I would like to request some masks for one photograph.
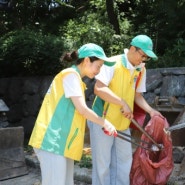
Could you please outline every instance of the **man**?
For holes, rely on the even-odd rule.
[[[146,91],[146,71],[143,63],[147,61],[151,58],[157,61],[157,57],[153,50],[153,42],[147,35],[138,35],[132,39],[130,49],[125,49],[123,54],[113,57],[117,63],[114,66],[110,67],[103,66],[100,72],[96,77],[96,81],[94,89],[95,94],[97,95],[93,104],[92,108],[98,115],[106,118],[114,125],[116,129],[130,135],[130,128],[129,130],[130,121],[133,117],[133,108],[134,102],[151,116],[158,115],[162,116],[159,112],[155,110],[147,103],[142,95],[142,93]],[[129,185],[130,183],[129,177],[132,160],[132,150],[131,143],[128,142],[116,137],[109,137],[103,133],[102,128],[88,121],[90,132],[93,165],[92,176],[92,185]],[[137,81],[140,74],[139,84]],[[136,86],[136,81],[138,85]]]

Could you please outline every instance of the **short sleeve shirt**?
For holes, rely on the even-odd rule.
[[[63,86],[66,99],[67,98],[73,97],[76,96],[83,96],[83,94],[80,83],[79,79],[76,74],[72,73],[71,73],[67,75],[63,78]]]
[[[104,64],[101,68],[100,72],[95,78],[103,83],[108,86],[111,81],[113,77],[115,68],[114,66],[110,67],[105,65]],[[145,71],[141,79],[139,80],[141,80],[138,87],[137,86],[136,92],[137,92],[141,93],[146,92],[146,71]],[[134,66],[129,62],[127,57],[128,49],[126,49],[125,48],[124,53],[126,57],[125,57],[126,59],[127,67],[130,71],[131,75],[133,73],[135,69],[140,67],[142,66]]]

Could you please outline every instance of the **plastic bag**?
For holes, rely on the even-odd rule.
[[[146,117],[146,112],[141,108],[134,102],[134,107],[133,112],[134,118],[141,127],[143,127],[144,122]],[[135,88],[137,89],[139,83],[142,75],[142,72],[140,72],[136,82],[136,86]],[[140,130],[131,122],[129,127],[136,130]]]
[[[158,144],[162,144],[164,148],[158,152],[154,152],[147,150],[138,147],[134,153],[133,157],[133,161],[130,174],[130,185],[165,185],[167,182],[172,172],[174,165],[173,161],[172,146],[172,141],[170,136],[165,133],[163,129],[169,127],[167,120],[162,118],[158,116],[154,116],[148,123],[145,129],[148,133]],[[143,134],[142,133],[141,139],[152,144],[150,140]],[[146,147],[145,144],[141,144]]]
[[[138,122],[136,123],[140,123],[139,124],[142,128],[146,117],[146,112],[136,104],[134,102],[134,109],[133,113],[134,115],[134,119]],[[129,127],[136,130],[140,130],[131,122]]]

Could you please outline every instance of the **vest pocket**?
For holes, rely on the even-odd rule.
[[[74,133],[71,139],[70,140],[69,144],[68,145],[68,150],[72,144],[78,133],[79,128],[77,128]]]

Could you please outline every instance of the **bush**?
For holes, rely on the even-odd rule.
[[[44,35],[41,33],[37,33],[31,30],[21,30],[17,31],[11,32],[3,36],[0,40],[0,71],[1,77],[14,76],[19,76],[42,75],[51,75],[56,73],[62,69],[62,68],[66,67],[65,64],[60,64],[59,61],[60,56],[63,54],[64,50],[63,41],[58,37],[51,35]]]

